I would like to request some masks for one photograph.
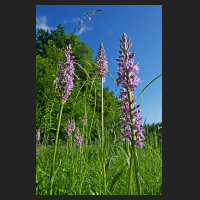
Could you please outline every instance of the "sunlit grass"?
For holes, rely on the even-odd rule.
[[[162,195],[162,143],[160,142],[162,137],[154,126],[154,130],[149,133],[147,125],[144,144],[146,145],[142,148],[137,148],[133,139],[131,146],[127,140],[124,145],[120,141],[121,138],[119,134],[121,127],[117,128],[117,137],[114,130],[116,123],[112,118],[115,112],[110,114],[110,118],[107,122],[114,121],[113,128],[106,128],[111,126],[104,127],[105,118],[104,111],[104,107],[103,84],[103,75],[101,79],[101,120],[95,117],[96,107],[96,98],[96,85],[95,90],[94,106],[92,112],[92,118],[88,117],[90,107],[89,103],[91,95],[86,98],[86,94],[90,94],[96,77],[95,75],[91,84],[87,80],[86,89],[83,98],[84,111],[86,120],[80,134],[79,131],[79,124],[74,125],[72,132],[69,127],[70,132],[63,137],[62,132],[59,138],[63,106],[67,99],[62,93],[59,104],[60,110],[56,117],[57,129],[55,129],[55,122],[53,125],[51,113],[54,105],[54,100],[50,101],[46,109],[49,114],[44,117],[44,121],[45,128],[43,137],[41,137],[42,144],[41,146],[39,137],[36,142],[36,195],[117,195]],[[76,105],[78,97],[83,86],[82,85],[74,100],[71,118],[79,112],[80,108]],[[131,107],[132,103],[131,91],[128,91],[129,98],[130,116],[134,108]],[[49,119],[49,129],[47,135],[46,125]],[[95,133],[91,134],[91,130],[95,125]],[[132,138],[136,137],[132,126]],[[66,75],[65,71],[61,66],[60,70]],[[38,124],[40,125],[42,121],[43,113]],[[60,85],[64,87],[62,92],[66,93],[65,86]],[[131,117],[131,123],[134,124],[133,117]],[[56,134],[52,134],[52,130],[56,130]],[[82,137],[76,138],[75,133]],[[68,81],[66,77],[62,81]],[[160,75],[150,83],[156,80]],[[49,109],[51,103],[51,110]],[[111,110],[116,108],[109,108]],[[150,85],[149,83],[145,88]],[[74,140],[75,137],[78,141]],[[134,165],[133,163],[134,156]]]
[[[55,169],[56,173],[53,186],[53,195],[103,195],[103,181],[100,152],[98,141],[97,141],[87,147],[87,154],[84,152],[81,154],[77,172],[75,172],[75,164],[77,148],[73,145],[72,148],[68,149],[68,156],[67,153],[66,145],[58,145],[55,163]],[[147,145],[143,149],[137,148],[140,167],[140,177],[142,192],[143,195],[160,195],[161,184],[162,182],[162,161],[159,159],[163,157],[161,153],[162,145],[158,140],[158,145],[155,149],[154,140],[150,149]],[[107,195],[127,195],[129,171],[126,159],[121,149],[109,141],[106,150],[106,162],[111,157],[107,173]],[[48,146],[37,145],[37,149],[39,150],[39,155],[36,156],[37,166],[37,183],[39,183],[36,188],[37,195],[48,195],[49,189],[51,168],[52,162],[53,146],[47,145]],[[111,185],[114,177],[117,173],[124,165],[126,166],[122,174],[117,181],[113,192],[110,191]],[[133,194],[137,195],[137,187],[135,182],[133,180]],[[119,146],[124,147],[120,143]],[[80,170],[82,164],[82,171]],[[79,192],[81,187],[81,193]]]

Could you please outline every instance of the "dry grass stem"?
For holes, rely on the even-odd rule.
[[[84,68],[79,65],[81,64],[75,63],[76,64],[83,70],[84,70],[84,71],[89,78],[90,78],[89,74],[87,72]]]
[[[110,73],[109,72],[109,71],[103,68],[95,63],[92,62],[92,64],[96,65],[97,66],[103,70],[105,70],[108,74],[114,81],[116,83],[117,83]],[[84,60],[74,60],[77,61],[84,61],[85,62],[92,67],[93,67],[90,63]]]

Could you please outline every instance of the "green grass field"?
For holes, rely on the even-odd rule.
[[[84,143],[82,146],[81,151],[75,147],[73,143],[67,147],[66,143],[58,145],[56,156],[53,189],[53,195],[103,195],[103,181],[100,151],[100,143],[97,141],[89,145],[86,150]],[[151,133],[151,137],[147,137],[145,141],[146,145],[142,149],[137,147],[137,152],[140,166],[139,173],[142,195],[162,195],[162,145],[155,135]],[[129,170],[129,156],[124,145],[120,141],[116,142],[106,141],[106,156],[105,160],[106,164],[106,171],[107,175],[106,179],[107,185],[107,195],[127,195]],[[37,144],[37,151],[39,151],[39,155],[36,155],[36,195],[48,195],[49,191],[51,167],[52,163],[53,147],[54,146]],[[134,195],[137,195],[137,187],[135,179],[134,168],[133,171],[133,182],[132,189]],[[79,155],[77,161],[77,152]]]

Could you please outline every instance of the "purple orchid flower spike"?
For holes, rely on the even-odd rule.
[[[37,134],[37,139],[39,142],[40,136],[40,129],[39,127]]]
[[[71,134],[75,129],[75,121],[74,118],[70,124],[70,120],[69,119],[66,125],[66,127],[64,131],[69,135],[71,135]]]
[[[65,50],[64,48],[65,59],[60,59],[63,61],[59,63],[60,69],[59,73],[58,71],[57,82],[58,82],[56,90],[59,92],[58,97],[59,99],[64,101],[65,103],[68,99],[69,101],[69,96],[71,93],[72,88],[73,90],[73,82],[74,78],[72,76],[74,73],[75,67],[74,69],[74,64],[75,62],[73,60],[74,56],[69,55],[74,52],[71,49],[71,45],[70,43],[68,47],[67,45]]]
[[[77,128],[77,131],[75,135],[74,142],[77,147],[78,149],[78,147],[81,148],[82,138],[80,131],[79,133],[79,128]]]
[[[73,119],[71,123],[71,127],[72,133],[75,129],[75,120]]]
[[[106,57],[105,51],[103,45],[103,43],[101,43],[100,46],[97,59],[97,64],[102,67],[97,67],[97,75],[100,77],[104,76],[106,72],[104,69],[108,70],[107,69],[108,67]],[[105,77],[103,77],[103,82],[105,82]]]
[[[140,68],[136,65],[139,63],[133,63],[132,59],[135,55],[135,53],[131,54],[129,50],[132,44],[128,44],[131,38],[127,39],[126,40],[126,35],[127,34],[123,33],[122,40],[120,38],[120,42],[123,44],[119,47],[123,50],[118,50],[121,55],[120,54],[119,59],[116,59],[118,66],[119,66],[117,74],[118,74],[117,83],[118,87],[121,83],[122,84],[123,90],[122,89],[119,96],[121,101],[122,122],[122,126],[125,127],[122,131],[122,142],[125,138],[129,138],[131,141],[131,128],[133,128],[137,137],[137,138],[133,140],[136,142],[136,146],[141,147],[141,149],[144,145],[141,141],[145,138],[143,134],[144,131],[146,130],[142,128],[142,117],[140,117],[141,110],[136,110],[141,105],[136,105],[135,101],[136,99],[135,97],[133,100],[133,95],[132,93],[135,89],[137,87],[138,83],[141,79],[137,77],[139,69]],[[132,102],[131,101],[132,108],[129,107],[129,92],[131,92],[131,96]],[[133,118],[135,123],[131,123],[131,118]],[[132,109],[131,112],[132,117],[131,115],[130,117],[130,109]],[[140,138],[141,135],[143,139]]]
[[[84,114],[84,116],[82,120],[81,124],[86,125],[86,114]]]

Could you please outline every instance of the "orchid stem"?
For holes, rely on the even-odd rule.
[[[103,118],[103,75],[101,78],[101,99],[102,97],[101,101],[102,105],[101,106],[101,114],[102,130],[102,135],[101,133],[102,137],[102,161],[103,175],[103,179],[104,191],[104,195],[106,195],[106,179],[105,164],[105,156],[104,145],[105,147],[104,140],[104,125],[103,121],[104,123]]]
[[[52,179],[54,170],[55,160],[56,152],[58,137],[60,125],[62,113],[64,102],[62,101],[61,100],[60,113],[58,122],[57,129],[55,143],[54,147],[53,158],[52,166],[51,170],[50,189],[49,195],[52,195],[52,189],[53,183]]]
[[[132,172],[133,156],[134,158],[135,171],[136,177],[137,187],[138,191],[138,195],[141,195],[141,189],[139,175],[138,166],[138,162],[136,146],[134,139],[135,139],[135,132],[132,126],[131,125],[132,141],[131,155],[130,162],[129,179],[128,191],[128,195],[132,194],[131,190],[132,182]],[[134,121],[132,113],[132,103],[131,92],[132,91],[128,90],[128,94],[129,102],[130,113],[131,123],[134,124]]]

